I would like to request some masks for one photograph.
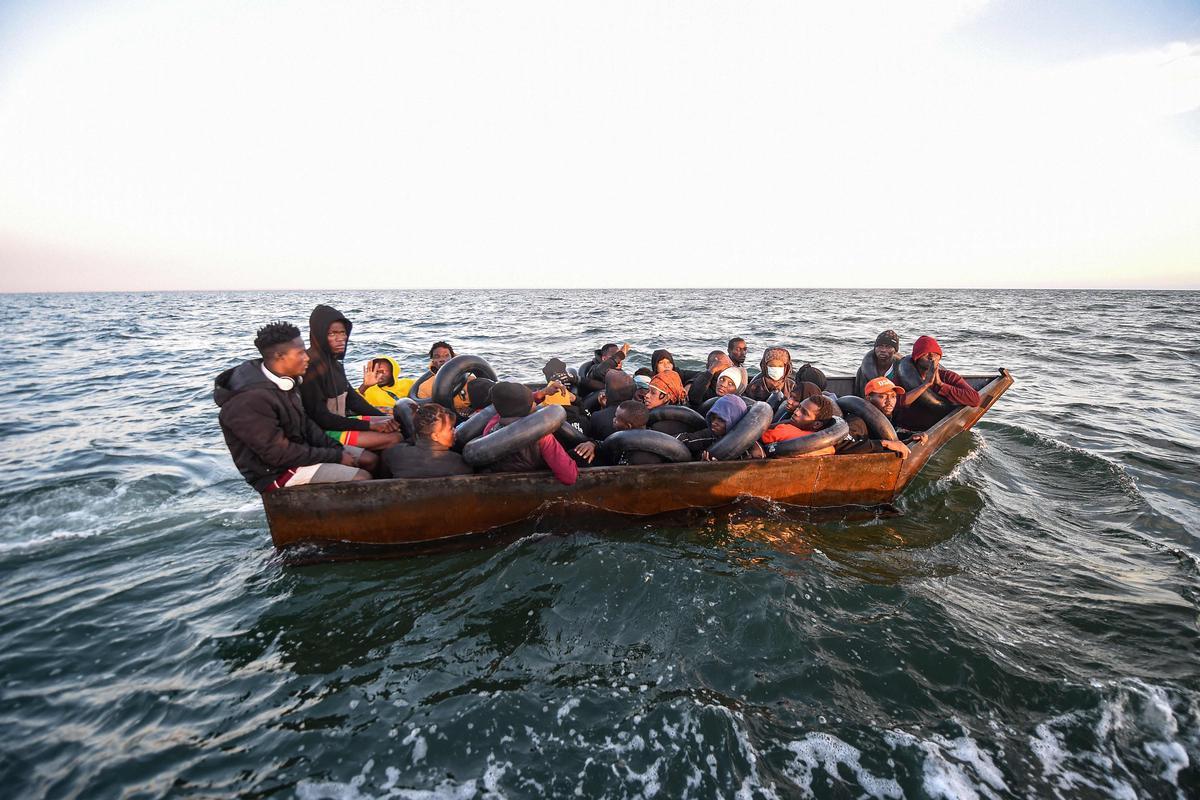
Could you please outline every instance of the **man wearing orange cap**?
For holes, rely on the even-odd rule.
[[[949,402],[962,406],[977,407],[981,401],[978,392],[956,373],[940,367],[940,363],[943,353],[937,341],[933,337],[925,335],[918,338],[914,343],[911,358],[923,380],[921,384],[910,389],[903,401],[905,407],[909,406],[926,392],[933,391]]]
[[[895,427],[898,437],[903,441],[922,441],[926,438],[924,433],[910,431],[906,424],[909,420],[906,406],[901,405],[900,400],[906,394],[904,388],[895,384],[884,375],[868,381],[864,388],[865,399],[883,413]]]
[[[907,458],[910,452],[908,446],[909,442],[923,442],[927,436],[923,433],[914,432],[905,428],[905,411],[897,399],[905,394],[905,390],[886,377],[882,376],[869,380],[864,388],[867,401],[885,415],[894,426],[899,441],[872,440],[866,422],[851,411],[847,411],[845,417],[850,429],[850,436],[837,449],[838,454],[857,454],[890,451],[898,452],[902,458]]]

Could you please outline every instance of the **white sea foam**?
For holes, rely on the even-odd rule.
[[[893,730],[884,734],[885,741],[895,749],[914,748],[922,752],[922,788],[928,795],[949,800],[975,800],[982,795],[989,798],[998,796],[991,789],[1005,790],[1006,786],[990,757],[979,749],[977,744],[966,734],[954,740],[935,734],[928,739],[922,739],[903,731]]]
[[[556,714],[556,720],[558,725],[562,725],[565,718],[576,708],[580,705],[580,698],[572,697],[567,700],[558,710]]]
[[[1115,797],[1136,798],[1139,792],[1122,777],[1142,771],[1127,762],[1140,752],[1159,765],[1159,776],[1175,788],[1179,797],[1185,793],[1179,785],[1179,773],[1192,764],[1184,740],[1200,741],[1200,713],[1192,706],[1180,715],[1175,711],[1165,689],[1136,680],[1098,686],[1111,692],[1093,712],[1076,711],[1058,716],[1037,725],[1028,743],[1042,766],[1042,776],[1060,790],[1071,791],[1087,788]],[[1066,744],[1068,738],[1076,738],[1080,730],[1091,730],[1095,743],[1091,749],[1074,750]]]
[[[838,768],[843,765],[853,776],[859,787],[870,797],[879,799],[888,798],[898,799],[903,797],[903,793],[896,780],[875,776],[861,765],[861,751],[829,733],[815,732],[809,734],[803,739],[788,743],[787,748],[795,757],[784,770],[806,797],[814,796],[813,785],[814,773],[820,767],[832,781],[843,782]]]
[[[512,765],[510,761],[498,762],[493,755],[489,754],[487,766],[480,777],[461,782],[448,779],[441,781],[432,789],[409,788],[397,786],[403,773],[394,767],[385,768],[386,780],[376,792],[363,789],[374,766],[374,760],[368,760],[361,773],[348,782],[330,781],[299,781],[294,796],[299,800],[476,800],[506,800],[499,783]]]

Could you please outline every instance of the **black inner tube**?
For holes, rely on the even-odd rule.
[[[497,428],[487,435],[478,437],[467,443],[463,450],[463,457],[471,466],[481,466],[492,463],[509,454],[517,451],[556,431],[566,419],[565,410],[560,406],[554,405],[545,407],[506,426]]]
[[[434,373],[428,370],[427,370],[419,376],[410,387],[409,392],[409,397],[415,401],[418,400],[418,391],[423,384],[434,377]]]
[[[771,406],[773,411],[777,411],[783,403],[786,398],[785,393],[779,390],[775,390],[770,393],[765,402],[766,402]]]
[[[896,373],[900,383],[906,391],[910,391],[922,385],[924,381],[911,356],[906,356],[896,363]],[[948,406],[947,401],[941,397],[930,387],[917,398],[915,402],[928,408],[942,410]]]
[[[467,443],[481,435],[487,424],[497,413],[494,405],[489,405],[456,426],[454,434],[454,449],[460,451]]]
[[[674,421],[687,425],[692,431],[703,429],[707,424],[705,417],[690,407],[677,405],[663,405],[651,410],[649,416],[648,427],[663,421]]]
[[[647,452],[661,457],[671,462],[677,463],[691,460],[691,454],[687,446],[674,437],[664,433],[647,429],[617,431],[608,436],[601,445],[607,460],[613,463],[617,462],[622,452],[629,451]]]
[[[720,396],[714,396],[704,401],[701,405],[699,411],[705,417]]]
[[[866,425],[872,439],[887,441],[897,441],[898,438],[893,425],[883,412],[869,402],[855,395],[848,395],[838,398],[838,404],[843,410],[862,419]]]
[[[820,431],[801,437],[787,440],[766,445],[765,449],[768,457],[782,457],[802,455],[833,446],[842,441],[849,433],[849,427],[845,419],[840,417],[832,419],[832,424]]]
[[[733,428],[708,448],[709,455],[716,460],[727,460],[737,458],[758,439],[771,423],[773,411],[767,403],[754,403]]]
[[[393,417],[400,426],[404,437],[407,441],[412,442],[415,437],[415,426],[414,415],[418,405],[415,401],[407,397],[398,399],[393,408]]]
[[[555,437],[566,450],[571,451],[580,444],[591,441],[579,428],[564,419],[563,423],[559,427],[555,432]]]
[[[865,387],[866,383],[875,378],[887,375],[891,371],[898,359],[894,358],[881,373],[876,364],[874,348],[865,354],[862,360],[859,371],[861,378],[861,382],[859,388]]]
[[[451,359],[440,368],[434,377],[432,393],[433,400],[455,412],[454,398],[462,389],[466,382],[466,376],[469,372],[477,377],[485,377],[494,381],[497,380],[496,374],[489,364],[481,357],[464,353]]]

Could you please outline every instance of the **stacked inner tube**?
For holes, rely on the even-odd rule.
[[[900,384],[906,391],[910,391],[922,385],[924,381],[911,356],[906,356],[896,363],[895,371]],[[916,403],[929,409],[944,410],[949,406],[947,401],[930,388],[925,391],[916,399]]]
[[[575,447],[591,440],[578,428],[565,419],[559,427],[554,433],[555,437],[568,453],[572,452]]]
[[[705,417],[701,414],[688,406],[672,405],[663,405],[651,410],[649,417],[648,426],[652,426],[656,423],[664,421],[674,421],[687,425],[691,431],[699,430],[707,425]]]
[[[708,448],[709,455],[716,460],[728,460],[737,458],[759,439],[771,423],[773,412],[768,403],[753,403],[733,428]]]
[[[439,369],[433,379],[432,399],[455,413],[454,398],[461,391],[467,380],[466,376],[471,373],[477,377],[485,377],[493,381],[497,380],[496,374],[489,364],[481,357],[467,354],[463,354],[450,359]],[[416,387],[415,383],[410,395]]]
[[[481,435],[488,422],[495,416],[497,412],[494,405],[489,405],[463,422],[457,425],[454,432],[454,449],[461,452],[467,443]]]
[[[668,461],[676,463],[691,460],[691,454],[687,446],[674,437],[664,433],[647,429],[617,431],[605,438],[601,446],[607,460],[612,463],[616,463],[622,453],[628,451],[647,452],[661,457]]]
[[[894,426],[884,413],[875,406],[862,398],[852,395],[839,397],[837,402],[844,412],[855,415],[863,420],[867,427],[872,439],[887,441],[898,441]]]
[[[765,449],[768,457],[784,457],[805,455],[828,447],[835,446],[843,440],[849,433],[849,427],[844,418],[837,417],[832,420],[832,424],[822,430],[805,436],[766,445]]]
[[[419,398],[417,397],[420,387],[426,382],[434,378],[434,373],[426,369],[414,382],[409,389],[409,397],[415,401],[419,402]]]
[[[415,438],[415,424],[414,415],[418,407],[417,403],[409,397],[398,398],[393,408],[393,418],[401,427],[402,434],[406,441],[412,442]]]
[[[543,408],[506,426],[495,429],[489,434],[475,437],[464,446],[462,456],[467,463],[477,467],[490,464],[535,442],[559,429],[567,417],[564,408],[555,404]]]

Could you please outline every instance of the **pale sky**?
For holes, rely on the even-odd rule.
[[[30,0],[0,5],[0,291],[501,286],[1038,286],[1200,287],[1200,5],[1193,2],[1004,0],[826,3],[681,0],[621,2],[224,2],[220,0]]]

